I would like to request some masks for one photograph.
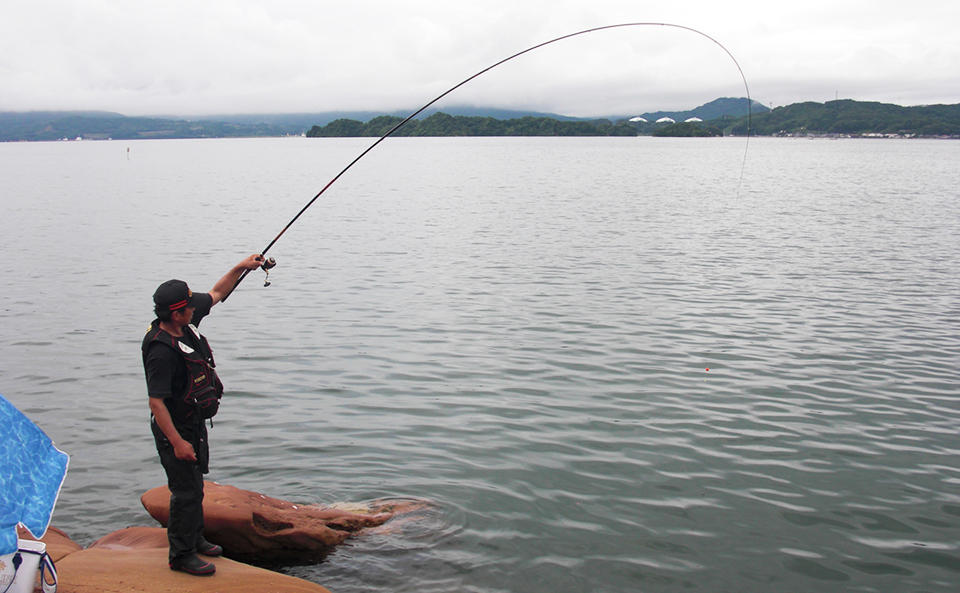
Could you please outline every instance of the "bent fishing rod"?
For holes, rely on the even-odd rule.
[[[644,22],[634,22],[609,25],[588,29],[565,35],[540,43],[518,52],[483,69],[447,90],[405,118],[380,137],[361,153],[335,176],[301,209],[259,255],[265,260],[261,268],[265,270],[269,279],[269,271],[277,264],[273,258],[266,258],[266,254],[283,235],[329,188],[355,164],[382,142],[432,105],[466,84],[493,69],[507,62],[545,46],[578,36],[596,32],[622,28],[656,26],[684,30],[700,35],[720,47],[732,60],[739,72],[743,81],[747,97],[748,115],[746,136],[747,140],[744,153],[744,158],[737,190],[738,196],[746,161],[746,151],[749,144],[750,127],[752,116],[752,102],[747,81],[742,69],[734,56],[727,48],[714,38],[698,30],[688,26],[666,23]],[[222,300],[226,300],[251,271],[245,270]],[[269,286],[270,282],[266,280],[263,286]]]

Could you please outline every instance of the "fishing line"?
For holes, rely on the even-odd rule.
[[[309,208],[344,174],[355,164],[384,140],[432,105],[469,82],[489,71],[509,61],[540,48],[561,41],[585,34],[620,28],[644,26],[657,26],[685,30],[701,36],[717,45],[729,56],[736,66],[743,81],[747,97],[748,114],[746,140],[743,162],[737,188],[738,197],[744,174],[752,115],[752,102],[747,81],[742,69],[733,54],[716,39],[692,27],[667,23],[637,22],[610,25],[593,28],[561,36],[525,49],[499,61],[469,77],[444,92],[398,123],[369,146],[327,183],[290,221],[260,254],[262,258],[283,235],[300,217]],[[246,269],[223,299],[224,302],[251,271]],[[268,270],[275,266],[275,261],[271,258],[265,261],[264,269]],[[269,286],[269,282],[265,280],[265,286]]]

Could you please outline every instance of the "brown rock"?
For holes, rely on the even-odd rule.
[[[365,514],[311,505],[300,505],[248,491],[207,481],[204,487],[204,511],[205,537],[210,541],[221,545],[230,554],[281,554],[285,551],[322,550],[339,544],[352,534],[364,528],[381,524],[391,517],[390,513]],[[141,502],[152,517],[165,527],[169,517],[169,490],[165,486],[150,490],[141,496]]]
[[[59,529],[50,527],[42,539],[48,553],[55,562],[58,574],[58,593],[110,593],[114,592],[151,593],[175,591],[186,593],[254,592],[259,593],[330,593],[323,586],[223,558],[214,559],[218,571],[211,577],[196,577],[170,570],[167,563],[168,544],[165,529],[153,527],[132,527],[114,532],[95,542],[85,550]],[[17,534],[22,539],[37,540],[21,527]]]
[[[324,587],[303,580],[221,558],[214,559],[217,570],[213,576],[198,577],[170,570],[167,563],[167,542],[165,530],[158,528],[134,527],[115,532],[99,540],[86,549],[69,555],[57,563],[59,582],[58,593],[101,593],[106,592],[147,593],[176,591],[180,593],[224,593],[245,592],[268,593],[330,593]]]
[[[73,541],[61,530],[54,527],[49,527],[46,534],[38,540],[46,544],[46,552],[55,563],[64,557],[72,553],[77,552],[83,549],[80,545]],[[18,537],[21,539],[37,541],[26,529],[18,526]]]
[[[114,550],[153,549],[168,549],[169,545],[165,529],[153,527],[130,527],[114,532],[92,543],[88,548],[100,548]]]

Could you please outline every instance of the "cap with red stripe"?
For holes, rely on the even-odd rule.
[[[187,307],[195,307],[197,299],[186,283],[180,280],[170,280],[160,285],[153,296],[157,311],[167,310],[174,311]]]

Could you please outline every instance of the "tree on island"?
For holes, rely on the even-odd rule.
[[[659,137],[719,137],[723,136],[723,132],[717,127],[710,125],[705,126],[695,122],[682,122],[667,125],[656,130],[652,134],[652,136]]]
[[[553,118],[528,116],[500,121],[492,117],[468,116],[452,116],[440,111],[423,119],[411,120],[392,135],[399,137],[478,136],[636,136],[637,130],[626,122],[614,123],[606,119],[590,121],[561,121]],[[366,123],[350,119],[338,119],[324,126],[313,126],[307,133],[307,137],[380,137],[403,120],[395,116],[379,116]]]

